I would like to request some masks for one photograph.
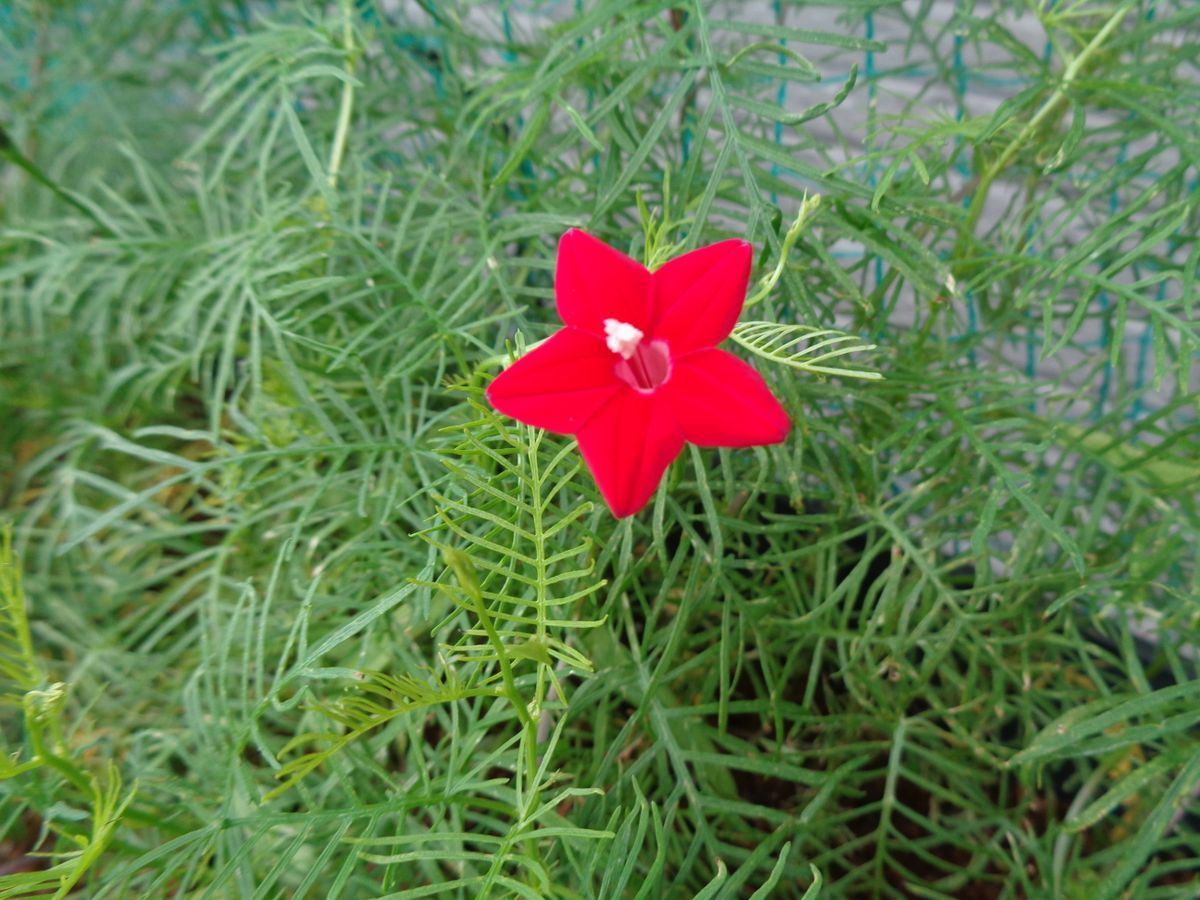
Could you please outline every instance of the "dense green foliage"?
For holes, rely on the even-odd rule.
[[[88,897],[347,897],[1194,897],[1200,838],[1187,810],[1200,786],[1199,438],[1196,403],[1200,6],[1192,0],[924,4],[858,0],[835,4],[658,1],[245,3],[238,0],[18,0],[0,7],[0,489],[13,540],[0,562],[0,820],[8,866],[0,896],[80,886]],[[733,235],[756,244],[759,301],[731,348],[756,360],[796,423],[781,447],[686,451],[640,516],[614,522],[569,440],[522,427],[489,411],[479,392],[509,351],[556,328],[551,277],[557,236],[575,224],[649,261]],[[875,381],[814,370],[821,328],[862,336],[823,364],[882,372]],[[1004,102],[975,103],[979,84]]]

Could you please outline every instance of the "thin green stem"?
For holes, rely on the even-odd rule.
[[[344,67],[347,77],[343,84],[342,93],[336,129],[330,155],[328,170],[328,182],[331,189],[336,189],[345,150],[352,116],[354,100],[354,83],[355,55],[353,25],[353,8],[350,0],[342,0],[343,20],[343,39],[346,52]]]
[[[821,195],[815,194],[810,197],[806,194],[802,200],[796,217],[783,238],[776,268],[762,278],[756,291],[745,300],[744,308],[750,308],[765,299],[774,289],[786,267],[790,252],[801,234],[820,208]]]
[[[953,257],[956,262],[960,261],[986,204],[990,188],[995,179],[1005,170],[1015,156],[1044,123],[1066,99],[1069,90],[1080,72],[1132,9],[1132,4],[1126,3],[1115,12],[1075,59],[1067,65],[1059,82],[1050,96],[983,174],[968,209],[967,219],[964,225]]]
[[[503,648],[502,641],[489,613],[481,593],[477,591],[470,591],[478,617],[491,645],[496,648],[497,658],[505,688],[504,692],[513,706],[526,732],[531,728],[536,729],[536,724],[530,715],[523,699],[516,686],[511,663]]]
[[[542,481],[538,459],[538,451],[544,432],[528,427],[529,436],[528,449],[530,473],[535,493],[531,500],[535,549],[536,585],[535,613],[537,622],[535,639],[544,646],[547,630],[547,570],[542,501]],[[526,818],[539,807],[540,792],[538,788],[540,723],[545,714],[542,708],[545,701],[546,683],[546,666],[538,663],[532,708],[537,711],[537,716],[524,719],[524,740],[527,794],[521,815]],[[527,848],[532,858],[541,859],[536,840],[528,840]]]
[[[0,127],[0,159],[7,159],[23,171],[38,184],[48,189],[62,200],[84,215],[106,235],[115,236],[113,229],[107,224],[90,208],[71,192],[61,187],[30,159],[23,155],[2,127]]]
[[[17,658],[24,669],[24,681],[17,686],[25,690],[32,690],[38,686],[43,677],[37,666],[25,606],[25,595],[22,582],[22,575],[13,550],[11,525],[5,524],[0,536],[0,602],[9,607],[8,622],[11,637],[15,637],[18,648]]]
[[[986,205],[992,184],[1008,167],[1016,156],[1049,118],[1057,112],[1082,69],[1100,49],[1132,9],[1132,3],[1125,3],[1115,11],[1084,48],[1065,68],[1061,78],[1051,94],[1015,137],[983,172],[976,187],[951,257],[950,269],[957,275],[962,274],[962,263],[966,256],[980,218]],[[930,308],[917,339],[917,349],[922,348],[942,310],[949,303],[939,303]]]
[[[531,440],[529,446],[529,464],[533,483],[538,486],[536,496],[532,498],[533,534],[535,538],[536,586],[536,637],[539,644],[544,644],[547,633],[547,606],[546,583],[548,578],[541,492],[541,476],[538,461],[538,450],[543,432],[538,432]],[[540,711],[544,702],[546,685],[546,666],[539,664],[537,669],[534,708]],[[537,757],[538,729],[535,724],[531,743],[533,751],[529,760],[531,785],[537,777]],[[537,792],[535,788],[531,794],[530,809],[537,808]]]
[[[47,747],[44,738],[44,726],[32,709],[27,707],[25,718],[33,757],[60,773],[64,778],[86,795],[93,795],[95,788],[85,774],[67,759],[56,754]]]

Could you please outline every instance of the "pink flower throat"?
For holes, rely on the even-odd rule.
[[[644,335],[640,329],[615,319],[605,319],[606,345],[620,357],[615,366],[615,374],[623,381],[640,392],[650,393],[668,380],[671,370],[670,354],[666,343],[661,340],[643,341]]]

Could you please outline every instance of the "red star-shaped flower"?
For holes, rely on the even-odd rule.
[[[529,425],[576,436],[584,458],[615,517],[631,516],[644,506],[684,444],[737,447],[781,443],[791,426],[787,415],[754,368],[715,346],[729,335],[743,307],[751,266],[751,245],[734,239],[701,248],[668,262],[654,272],[584,232],[572,228],[560,240],[555,281],[557,309],[566,326],[504,370],[488,387],[488,398],[497,410]]]

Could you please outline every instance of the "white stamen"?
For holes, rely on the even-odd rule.
[[[641,330],[630,324],[608,317],[604,322],[606,337],[606,344],[610,350],[620,355],[627,360],[631,358],[644,335]]]

